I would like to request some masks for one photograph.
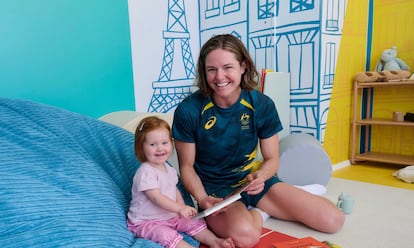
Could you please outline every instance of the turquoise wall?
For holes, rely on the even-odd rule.
[[[93,117],[97,117],[116,110],[134,110],[134,100],[131,49],[129,31],[128,0],[0,0],[0,97],[7,97],[28,99],[60,107]]]

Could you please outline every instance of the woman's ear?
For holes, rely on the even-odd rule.
[[[245,62],[244,60],[241,64],[241,69],[242,73],[240,74],[244,74],[246,70],[246,66],[247,67]]]

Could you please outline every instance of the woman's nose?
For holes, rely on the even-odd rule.
[[[216,76],[217,79],[219,79],[223,78],[225,74],[224,75],[224,70],[220,69],[217,69]]]

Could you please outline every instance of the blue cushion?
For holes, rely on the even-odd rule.
[[[130,190],[134,173],[140,164],[136,161],[133,150],[133,135],[125,130],[107,123],[58,108],[26,100],[0,98],[0,247],[7,247],[162,247],[153,242],[135,238],[126,226],[126,215],[131,197]],[[194,240],[186,236],[186,240],[194,245],[199,245]]]

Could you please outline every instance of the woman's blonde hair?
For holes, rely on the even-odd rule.
[[[245,63],[246,69],[242,76],[240,86],[241,88],[249,91],[254,89],[258,85],[259,75],[252,59],[246,48],[242,42],[235,36],[230,34],[222,34],[214,36],[207,41],[201,48],[200,53],[197,64],[197,70],[196,85],[199,89],[202,94],[206,96],[210,96],[213,92],[213,91],[207,82],[206,69],[206,59],[209,53],[214,50],[219,49],[223,49],[230,52],[234,54],[239,64]]]
[[[170,139],[172,142],[171,129],[168,123],[164,120],[155,116],[149,116],[144,118],[139,122],[137,127],[135,131],[134,142],[134,149],[136,157],[140,162],[145,162],[147,161],[147,157],[145,155],[143,147],[147,133],[157,129],[164,128],[168,130]]]

